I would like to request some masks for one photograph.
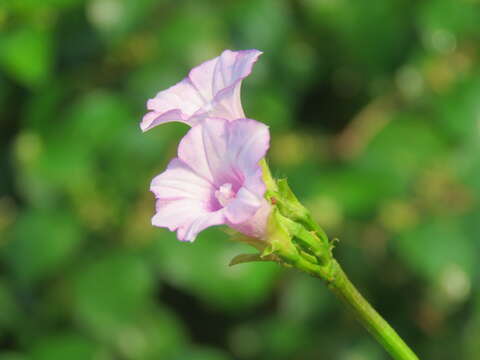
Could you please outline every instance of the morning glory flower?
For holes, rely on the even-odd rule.
[[[241,105],[240,90],[242,80],[251,73],[253,65],[261,53],[257,50],[235,51],[226,50],[218,57],[208,61],[191,70],[188,76],[179,83],[159,93],[147,103],[149,111],[143,118],[140,128],[145,131],[165,122],[178,121],[186,123],[192,127],[180,142],[176,158],[170,161],[166,170],[152,180],[151,189],[156,198],[156,212],[152,219],[152,225],[176,231],[178,240],[192,242],[201,231],[211,226],[225,224],[251,238],[237,239],[256,247],[258,254],[241,254],[232,259],[231,265],[255,261],[274,261],[286,266],[293,267],[325,281],[330,289],[356,313],[357,317],[395,359],[414,360],[419,359],[395,332],[358,292],[333,256],[334,242],[329,240],[324,231],[291,190],[286,179],[273,180],[264,157],[269,147],[270,134],[266,125],[246,118]]]
[[[250,74],[253,66],[262,52],[253,49],[238,51],[224,50],[220,56],[207,61],[192,69],[187,77],[175,85],[159,93],[147,102],[148,113],[144,116],[140,125],[142,130],[146,131],[165,122],[180,121],[192,126],[207,117],[215,117],[233,120],[245,117],[240,98],[240,89],[242,80]]]
[[[225,224],[251,237],[262,238],[265,233],[267,219],[271,208],[264,198],[266,188],[262,178],[262,172],[259,162],[265,155],[269,147],[269,131],[266,125],[250,119],[239,119],[231,121],[219,118],[207,118],[189,130],[179,144],[177,157],[172,160],[165,171],[153,179],[150,190],[156,195],[156,213],[152,219],[152,224],[159,227],[164,227],[177,232],[178,239],[184,241],[193,241],[199,232],[210,226]]]

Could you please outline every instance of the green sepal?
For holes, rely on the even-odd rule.
[[[239,264],[252,262],[279,261],[276,257],[272,255],[268,256],[261,256],[263,255],[258,253],[256,254],[240,254],[236,256],[230,261],[229,266],[233,266]]]
[[[289,186],[286,178],[278,179],[277,182],[278,188],[278,192],[282,200],[285,201],[285,206],[284,211],[288,212],[292,212],[290,215],[302,217],[302,215],[305,216],[308,211],[299,201]],[[285,215],[289,217],[291,216]]]
[[[283,217],[276,206],[273,206],[268,222],[267,237],[266,241],[268,245],[263,251],[261,255],[263,257],[267,257],[274,255],[281,259],[283,261],[289,264],[294,264],[300,259],[300,255],[292,241],[290,234],[282,222]]]
[[[315,231],[309,231],[301,224],[293,221],[281,215],[279,215],[280,220],[285,229],[287,230],[295,243],[303,250],[301,255],[313,255],[317,259],[319,264],[327,264],[332,258],[332,247],[330,244],[323,241],[318,237]]]
[[[238,233],[231,236],[230,239],[234,241],[245,243],[252,246],[258,250],[258,251],[263,252],[267,246],[268,245],[265,241],[258,239],[249,237],[245,235]]]
[[[260,166],[262,170],[262,179],[266,186],[267,191],[271,191],[275,192],[279,190],[278,189],[276,182],[272,176],[271,173],[270,169],[267,162],[265,158],[262,158],[259,163]]]
[[[279,179],[277,182],[277,191],[271,191],[267,190],[267,197],[272,202],[276,204],[281,214],[291,220],[302,224],[307,230],[314,231],[322,242],[328,245],[329,241],[328,238],[324,230],[313,219],[309,210],[301,204],[289,186],[287,179]]]

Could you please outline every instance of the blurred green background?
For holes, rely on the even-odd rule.
[[[230,240],[220,228],[203,232],[194,244],[179,243],[171,232],[150,226],[155,201],[148,191],[150,180],[165,168],[187,126],[171,123],[142,135],[139,125],[148,97],[182,79],[192,67],[226,49],[257,48],[265,52],[243,85],[243,102],[247,116],[267,123],[272,130],[271,166],[276,176],[287,176],[293,188],[332,237],[340,239],[335,253],[354,282],[423,359],[480,359],[480,202],[480,2],[475,0],[385,1],[311,0],[177,1],[173,0],[1,0],[0,9],[0,360],[112,359],[222,360],[309,359],[370,360],[388,359],[386,354],[339,304],[320,281],[269,263],[226,266],[234,255],[251,250]]]

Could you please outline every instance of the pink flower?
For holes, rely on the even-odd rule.
[[[179,143],[178,156],[169,163],[166,171],[154,178],[151,184],[151,191],[157,196],[156,213],[152,219],[152,224],[159,227],[165,227],[172,231],[177,231],[178,240],[193,241],[199,232],[210,226],[225,224],[251,237],[261,238],[265,234],[266,222],[271,208],[264,198],[265,185],[262,179],[262,172],[258,162],[264,157],[269,146],[269,132],[267,126],[254,120],[247,119],[229,120],[217,118],[208,118],[192,128]]]
[[[245,117],[241,104],[240,89],[242,80],[251,73],[253,65],[261,54],[259,50],[251,50],[235,51],[225,50],[220,56],[205,62],[191,70],[187,77],[175,85],[159,93],[147,102],[148,113],[144,116],[140,125],[142,130],[146,131],[160,124],[173,121],[180,121],[192,126],[202,119],[209,117],[217,117],[232,120]]]

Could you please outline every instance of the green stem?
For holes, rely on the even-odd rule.
[[[419,360],[415,354],[400,337],[397,333],[376,311],[359,292],[350,281],[336,260],[332,260],[330,272],[329,276],[325,276],[325,272],[320,268],[314,268],[310,265],[303,270],[317,277],[324,279],[327,277],[328,286],[333,292],[353,313],[360,322],[374,337],[395,360]],[[301,269],[305,264],[299,264]]]
[[[315,221],[308,210],[300,203],[288,185],[286,178],[275,181],[272,177],[266,159],[261,159],[260,164],[263,174],[263,179],[267,187],[266,198],[275,206],[269,221],[271,232],[271,245],[261,254],[261,258],[273,255],[278,257],[281,263],[291,266],[326,281],[330,290],[349,308],[360,322],[395,360],[417,360],[419,359],[394,330],[376,311],[359,292],[350,281],[332,254],[332,245],[323,229]],[[296,243],[292,243],[292,238],[296,239]]]

